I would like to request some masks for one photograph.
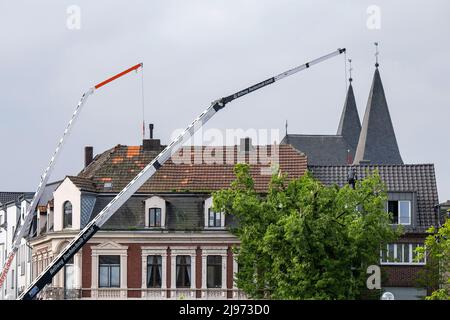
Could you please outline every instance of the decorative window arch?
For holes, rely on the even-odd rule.
[[[72,205],[70,201],[65,201],[63,205],[63,228],[72,228],[72,223],[73,209]]]

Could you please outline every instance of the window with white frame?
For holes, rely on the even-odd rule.
[[[205,200],[205,228],[216,229],[223,229],[225,226],[225,214],[221,212],[215,212],[212,208],[212,197],[211,197]]]
[[[381,250],[380,259],[382,264],[392,264],[415,265],[422,265],[426,263],[426,259],[417,260],[417,255],[414,250],[421,245],[417,243],[395,243],[393,244],[387,244],[385,248]]]
[[[212,208],[209,208],[208,211],[208,227],[220,227],[222,226],[221,215],[221,214],[222,213],[213,211]]]
[[[149,255],[151,256],[147,256],[147,288],[161,288],[162,282],[162,259],[161,255]]]
[[[411,223],[411,201],[397,200],[390,200],[389,199],[387,208],[388,212],[392,214],[392,224],[410,225]]]
[[[99,288],[120,288],[120,256],[116,255],[100,255],[99,258]]]
[[[222,256],[218,255],[209,255],[211,256],[207,256],[207,288],[221,288],[222,286]]]
[[[190,288],[191,286],[191,256],[181,255],[176,257],[176,287],[179,288]]]
[[[149,227],[161,227],[161,208],[149,208],[148,213],[149,211]]]

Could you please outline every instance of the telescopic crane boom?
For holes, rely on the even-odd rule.
[[[1,288],[5,280],[12,262],[20,246],[21,241],[25,234],[30,228],[37,205],[53,169],[58,155],[64,144],[69,134],[84,105],[87,101],[90,95],[105,85],[115,80],[132,71],[137,70],[144,65],[140,63],[104,81],[99,83],[91,88],[83,94],[76,107],[69,122],[66,127],[61,138],[58,143],[48,165],[41,176],[40,182],[24,217],[23,223],[18,225],[16,235],[12,242],[12,247],[3,267],[0,277],[0,288]]]
[[[103,225],[147,180],[153,176],[156,172],[169,158],[172,154],[176,153],[183,144],[200,128],[228,103],[243,96],[260,89],[284,78],[299,72],[323,61],[343,53],[347,49],[343,48],[333,52],[258,83],[245,89],[212,102],[210,106],[204,111],[177,137],[133,179],[129,182],[127,186],[120,191],[91,222],[87,224],[83,230],[72,240],[20,296],[19,299],[26,300],[33,299],[52,279],[57,273]]]

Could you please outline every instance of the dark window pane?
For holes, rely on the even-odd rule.
[[[388,213],[389,211],[392,215],[392,223],[394,224],[398,224],[398,201],[388,201]]]
[[[150,208],[149,211],[149,226],[152,227],[157,227],[161,226],[161,208]]]
[[[72,227],[72,205],[70,201],[66,201],[63,205],[63,226],[64,228],[68,228]]]
[[[99,257],[99,261],[100,265],[105,264],[116,264],[120,265],[120,256],[106,255],[102,255],[100,256]]]
[[[177,256],[176,261],[176,286],[179,288],[189,288],[191,285],[191,261],[190,256]]]
[[[147,259],[147,287],[150,288],[160,288],[161,286],[162,272],[162,260],[161,256],[148,256]]]
[[[220,213],[216,213],[215,225],[216,227],[220,227],[221,225],[221,215]]]
[[[208,256],[207,259],[207,287],[210,288],[221,288],[222,286],[222,257],[220,256]]]

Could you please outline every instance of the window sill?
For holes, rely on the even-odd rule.
[[[412,263],[402,262],[404,263],[386,262],[382,262],[380,263],[383,267],[384,265],[387,266],[424,266],[427,264],[424,262]]]
[[[156,231],[162,230],[166,230],[166,227],[164,226],[157,227],[155,226],[146,226],[145,229],[152,230],[158,230]]]
[[[227,228],[223,227],[214,227],[206,226],[205,225],[204,230],[214,230],[212,231],[217,230],[224,230]]]

